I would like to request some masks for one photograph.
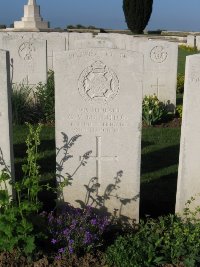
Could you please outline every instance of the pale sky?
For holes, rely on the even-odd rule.
[[[76,25],[77,24],[81,24],[86,26],[91,25],[102,28],[122,29],[126,29],[127,27],[125,23],[124,15],[122,9],[123,0],[44,0],[37,0],[37,2],[41,7],[41,14],[44,19],[50,21],[52,27],[64,27],[70,24]],[[174,30],[196,31],[200,31],[200,0],[154,0],[153,10],[151,18],[147,28],[151,30],[159,29]],[[0,24],[4,24],[9,25],[23,16],[23,5],[27,3],[28,0],[1,0],[0,13]]]

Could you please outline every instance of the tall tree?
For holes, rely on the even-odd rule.
[[[143,31],[148,23],[149,20],[152,12],[153,4],[153,0],[123,0],[123,9],[125,17],[126,22],[129,29],[134,33],[143,33]]]

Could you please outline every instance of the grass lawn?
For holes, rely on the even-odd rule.
[[[148,214],[155,216],[174,211],[178,162],[180,129],[176,128],[147,128],[142,130],[142,153],[141,176],[141,216]],[[44,126],[41,135],[40,158],[39,163],[41,167],[41,178],[42,182],[50,182],[55,185],[55,131],[54,127]],[[22,174],[21,167],[24,162],[26,149],[25,145],[25,141],[27,133],[27,126],[14,126],[14,149],[15,157],[16,179],[19,179]],[[48,192],[42,193],[42,200],[45,202],[45,206],[49,209],[53,207],[53,196]]]
[[[178,58],[178,73],[183,74],[185,74],[185,66],[186,56],[195,54],[198,52],[194,52],[188,51],[184,49],[179,47]]]

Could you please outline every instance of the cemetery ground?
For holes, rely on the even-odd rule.
[[[86,217],[97,226],[96,231],[101,235],[95,244],[88,245],[81,240],[79,231],[75,232],[74,241],[76,238],[76,245],[70,256],[68,252],[60,260],[60,256],[67,247],[68,241],[64,240],[64,244],[61,248],[56,243],[59,238],[59,234],[51,235],[47,239],[43,237],[36,237],[37,250],[32,254],[28,252],[28,256],[22,251],[15,250],[11,253],[6,252],[0,254],[0,266],[45,266],[63,266],[104,267],[108,266],[125,267],[133,267],[158,266],[170,267],[174,266],[181,267],[197,267],[197,263],[199,259],[197,252],[200,245],[200,222],[193,217],[185,221],[174,215],[175,210],[177,177],[178,167],[181,126],[181,119],[176,117],[173,119],[168,119],[161,123],[152,127],[144,126],[142,130],[141,180],[140,201],[140,217],[144,222],[132,227],[126,227],[120,231],[116,223],[114,228],[106,227],[106,221],[99,221],[90,211]],[[55,174],[56,155],[55,146],[55,128],[53,124],[44,124],[41,131],[38,163],[40,167],[41,181],[42,186],[48,183],[51,187],[56,187]],[[13,129],[15,162],[15,173],[17,182],[23,176],[22,165],[26,163],[27,159],[25,142],[29,131],[27,125],[14,125]],[[54,209],[56,196],[55,192],[44,189],[39,194],[39,199],[43,204],[43,208],[39,210],[49,212]],[[179,58],[178,73],[184,74],[185,56],[196,52],[183,49],[179,49]],[[69,213],[71,217],[68,221],[70,228],[74,227],[73,223],[74,219],[78,222],[85,218],[85,213],[77,214],[74,210]],[[58,225],[58,220],[49,213],[48,222],[39,224],[40,230],[47,228],[53,228],[53,224]],[[177,94],[177,105],[182,104],[183,94]],[[35,218],[31,218],[36,226],[38,226],[37,219],[40,223],[41,216]],[[104,223],[106,228],[99,231],[98,227]],[[86,233],[91,224],[88,227],[88,222],[83,227]],[[61,218],[65,223],[66,227],[66,218]],[[57,229],[58,233],[63,228]],[[23,249],[23,242],[20,244]]]

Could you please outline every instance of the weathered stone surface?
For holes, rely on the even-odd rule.
[[[200,36],[196,36],[196,46],[199,51],[200,49]]]
[[[35,85],[41,82],[45,83],[47,76],[47,59],[46,50],[47,52],[46,44],[46,40],[39,39],[32,37],[32,33],[17,34],[19,33],[11,33],[6,35],[8,36],[3,35],[1,42],[2,46],[1,48],[10,52],[11,70],[11,79],[12,83],[22,83],[31,85]]]
[[[141,43],[139,51],[144,54],[144,73],[143,84],[144,82],[143,89],[143,95],[151,95],[155,93],[160,101],[167,103],[169,100],[170,106],[169,104],[169,109],[173,111],[176,104],[176,95],[177,75],[178,53],[178,45],[174,43],[163,41],[156,41],[150,40]]]
[[[76,48],[75,44],[77,40],[87,39],[91,39],[93,38],[93,34],[91,33],[79,33],[72,32],[68,33],[68,48],[69,50],[74,49]]]
[[[145,38],[135,37],[127,35],[117,34],[107,34],[100,34],[95,38],[102,39],[111,40],[113,43],[113,45],[120,49],[124,49],[132,51],[137,51],[143,53],[144,57],[144,66],[143,89],[143,96],[156,94],[159,99],[165,103],[170,102],[169,109],[173,112],[176,105],[176,95],[177,75],[178,53],[178,45],[174,43],[163,41],[153,40],[149,40]]]
[[[196,36],[192,35],[188,35],[187,38],[187,46],[195,48],[193,47],[196,47]]]
[[[0,137],[0,173],[4,168],[11,175],[12,179],[14,179],[13,156],[12,135],[12,131],[11,126],[12,128],[11,114],[12,116],[11,107],[11,93],[9,63],[9,56],[8,52],[1,50],[0,51],[0,132],[1,130]],[[11,185],[7,184],[10,194],[12,194],[12,190]],[[3,185],[1,185],[0,184],[0,188],[2,186],[3,189]]]
[[[139,216],[140,167],[141,143],[141,128],[142,90],[141,77],[143,70],[143,56],[139,53],[115,49],[83,49],[73,50],[63,53],[57,53],[54,60],[55,74],[56,108],[56,136],[57,158],[57,176],[58,182],[63,181],[63,177],[67,177],[66,173],[72,175],[72,186],[65,187],[63,191],[63,197],[65,202],[69,202],[76,206],[87,204],[103,209],[107,209],[108,212],[138,220]],[[84,156],[87,151],[93,151],[88,154],[88,159]],[[73,158],[69,157],[73,154]]]
[[[196,197],[196,201],[192,201],[191,208],[200,205],[200,177],[199,179],[200,171],[199,157],[200,145],[200,126],[198,122],[200,111],[199,98],[200,100],[200,55],[193,55],[187,57],[186,62],[185,83],[184,92],[183,113],[181,135],[180,153],[179,158],[178,181],[176,201],[176,212],[182,212],[185,206],[186,201],[187,201],[192,197]]]
[[[82,39],[74,41],[73,49],[90,48],[117,48],[113,42],[107,38],[94,38],[90,39]]]
[[[52,70],[54,69],[53,64],[53,53],[56,52],[63,52],[68,48],[66,48],[68,41],[68,37],[64,32],[64,34],[57,32],[37,32],[32,34],[33,38],[38,39],[40,39],[44,41],[46,40],[47,46],[47,68],[48,70]]]

